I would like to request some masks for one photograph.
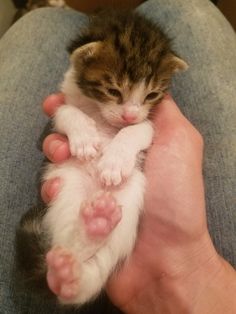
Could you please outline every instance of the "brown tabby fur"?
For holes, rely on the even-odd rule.
[[[114,96],[109,93],[109,90],[114,88],[121,89],[125,81],[130,87],[144,80],[146,85],[150,84],[151,87],[159,86],[159,92],[163,96],[169,85],[172,74],[176,71],[179,66],[173,57],[174,55],[170,47],[170,41],[163,33],[158,25],[148,20],[144,16],[132,11],[124,11],[120,12],[109,10],[105,10],[94,16],[90,16],[90,22],[89,27],[82,32],[69,48],[70,54],[79,47],[93,42],[97,43],[96,51],[89,56],[87,49],[82,57],[77,58],[75,66],[77,74],[77,82],[84,94],[103,102],[107,101]],[[119,95],[117,95],[117,103],[122,102]]]

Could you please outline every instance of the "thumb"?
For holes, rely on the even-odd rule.
[[[154,140],[161,137],[166,134],[172,136],[172,132],[177,128],[180,126],[189,127],[193,128],[193,127],[190,123],[184,116],[171,96],[169,94],[164,97],[165,98],[161,101],[162,102],[158,104],[154,113],[153,120],[154,127],[155,129]]]
[[[197,153],[198,157],[199,164],[200,166],[202,161],[203,141],[202,137],[199,132],[182,113],[173,99],[170,95],[166,95],[160,104],[158,104],[153,117],[154,133],[153,144],[149,151],[147,161],[150,159],[152,164],[155,159],[153,160],[152,152],[156,154],[161,149],[167,150],[171,153],[175,153],[177,149],[183,157],[188,157],[186,156],[193,153]],[[149,162],[146,162],[147,165]]]

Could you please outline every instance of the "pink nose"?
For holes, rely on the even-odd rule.
[[[133,113],[123,113],[122,116],[121,116],[124,121],[128,123],[132,123],[135,122],[136,118],[137,120],[137,115]]]

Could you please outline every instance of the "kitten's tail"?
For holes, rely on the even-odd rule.
[[[42,219],[46,212],[46,208],[42,209],[32,208],[23,216],[17,229],[16,234],[16,256],[17,268],[21,275],[28,285],[32,288],[39,289],[43,292],[44,290],[49,291],[46,280],[46,270],[45,256],[48,249],[48,240],[43,230],[42,225]]]

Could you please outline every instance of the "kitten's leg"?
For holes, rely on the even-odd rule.
[[[61,177],[63,182],[63,186],[56,199],[49,208],[44,220],[44,226],[52,235],[52,247],[47,254],[46,260],[47,268],[47,279],[49,288],[54,292],[63,303],[73,303],[74,298],[77,299],[78,295],[86,295],[86,301],[88,300],[87,295],[91,296],[87,290],[85,292],[83,280],[87,280],[84,273],[90,271],[90,267],[84,271],[84,263],[90,264],[93,257],[96,253],[106,242],[112,229],[117,225],[121,218],[121,209],[117,204],[113,196],[109,193],[105,192],[98,194],[88,203],[89,195],[94,193],[97,189],[97,185],[82,169],[78,169],[68,162],[66,167],[56,167],[46,175],[47,179],[57,176]],[[100,280],[98,281],[99,291],[101,288]]]
[[[103,154],[98,163],[98,169],[101,182],[106,186],[116,186],[122,183],[126,179],[130,177],[137,161],[137,157],[140,152],[150,147],[152,141],[153,135],[153,129],[152,125],[150,121],[145,121],[138,124],[132,125],[126,127],[121,129],[107,146],[103,150]]]
[[[70,151],[72,156],[76,156],[81,161],[94,159],[93,158],[97,155],[100,148],[100,138],[97,131],[95,121],[89,117],[80,110],[74,106],[67,104],[68,105],[63,105],[58,108],[54,116],[54,122],[55,128],[59,133],[66,134],[68,138],[70,147]]]
[[[144,196],[146,180],[144,175],[140,170],[134,169],[133,173],[126,183],[116,190],[113,194],[117,201],[120,205],[122,209],[122,218],[120,222],[117,226],[113,231],[109,240],[108,245],[113,248],[113,252],[117,257],[117,259],[125,258],[130,255],[133,249],[136,240],[137,230],[138,225],[140,216],[143,210],[144,202]]]
[[[81,283],[81,277],[84,277],[83,273],[84,271],[84,265],[81,266],[81,259],[79,263],[78,253],[73,247],[73,251],[60,247],[54,247],[47,253],[46,262],[48,267],[47,278],[48,285],[52,292],[57,295],[61,302],[66,303],[70,303],[79,294],[84,293],[83,285]],[[106,238],[121,219],[121,208],[117,204],[115,199],[110,193],[104,192],[99,195],[91,202],[84,205],[83,203],[80,213],[83,220],[85,231],[89,239],[101,246],[101,243],[105,243]],[[83,245],[90,246],[93,251],[94,256],[94,242],[92,246],[90,240],[89,240]],[[85,261],[85,266],[88,261]]]
[[[139,218],[140,212],[143,206],[143,200],[145,180],[143,174],[136,170],[127,183],[117,190],[113,194],[117,201],[117,204],[120,204],[122,208],[122,219],[113,230],[105,239],[102,246],[99,247],[96,254],[85,260],[78,266],[73,269],[73,276],[68,275],[68,280],[65,284],[65,287],[70,280],[72,284],[71,284],[68,289],[68,295],[61,293],[56,293],[62,303],[69,304],[82,304],[95,297],[101,290],[104,286],[109,276],[116,266],[118,262],[124,259],[130,255],[134,246]],[[78,251],[73,247],[73,253],[70,254],[76,259],[81,260],[78,256]],[[78,286],[74,285],[74,279],[78,278]],[[113,199],[111,197],[111,204],[108,206],[112,206]],[[68,288],[63,288],[63,292]],[[75,265],[73,261],[72,268]]]

